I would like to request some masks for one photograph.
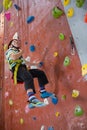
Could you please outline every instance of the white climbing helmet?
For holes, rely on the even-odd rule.
[[[19,37],[18,32],[17,32],[13,35],[13,39],[17,39],[18,41]]]

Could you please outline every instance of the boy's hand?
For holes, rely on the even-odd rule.
[[[19,51],[22,55],[24,52],[24,51],[20,49],[19,50]]]
[[[41,60],[37,59],[33,61],[33,65],[39,66],[40,61]]]

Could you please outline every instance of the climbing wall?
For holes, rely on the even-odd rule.
[[[30,56],[31,60],[35,62],[38,58],[43,64],[40,69],[44,70],[48,78],[49,83],[46,87],[47,90],[56,94],[58,98],[58,103],[54,104],[50,99],[46,99],[48,105],[42,108],[28,109],[27,97],[26,92],[24,88],[24,84],[20,84],[14,85],[11,76],[12,76],[4,57],[4,81],[3,85],[4,91],[3,103],[4,107],[4,112],[5,130],[18,130],[18,129],[22,130],[26,129],[27,130],[87,130],[87,101],[86,103],[87,96],[86,92],[87,90],[86,85],[87,83],[82,76],[81,69],[81,65],[75,44],[74,45],[75,49],[73,54],[72,51],[72,45],[70,41],[70,36],[72,36],[72,33],[69,27],[62,3],[60,0],[14,0],[4,6],[4,54],[7,48],[7,45],[12,38],[15,32],[18,32],[21,40],[21,45],[24,52],[24,58]],[[36,91],[36,96],[40,99],[38,80],[34,79]],[[5,6],[9,4],[10,6]],[[73,37],[74,44],[75,42]],[[1,129],[4,130],[4,128]]]

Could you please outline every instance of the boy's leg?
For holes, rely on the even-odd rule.
[[[31,74],[30,72],[29,74],[29,72],[26,67],[26,66],[21,65],[18,70],[17,77],[19,79],[24,82],[25,89],[27,92],[28,89],[32,89],[35,94],[35,90],[33,78]]]
[[[41,98],[47,98],[53,95],[53,93],[49,92],[47,92],[44,86],[45,85],[40,85],[40,94]]]
[[[45,86],[48,82],[47,76],[46,75],[42,70],[36,69],[31,69],[33,70],[29,70],[31,74],[33,77],[37,77],[38,79],[40,89],[41,97],[41,98],[45,98],[49,97],[53,95],[53,93],[48,92],[45,90]]]
[[[36,98],[35,94],[35,90],[34,83],[32,75],[28,72],[26,68],[22,66],[23,67],[20,67],[18,71],[18,76],[17,74],[18,78],[22,79],[23,82],[24,80],[25,90],[27,91],[29,106],[29,108],[40,107],[45,106],[45,104]]]
[[[45,106],[44,102],[42,102],[36,98],[36,95],[35,97],[34,93],[32,89],[28,89],[27,92],[28,98],[29,96],[28,100],[29,104],[29,108],[41,107]]]

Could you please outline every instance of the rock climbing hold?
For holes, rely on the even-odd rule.
[[[13,25],[13,22],[10,22],[10,27],[14,26]]]
[[[28,24],[34,21],[35,17],[34,16],[30,16],[27,18],[27,22]]]
[[[73,90],[72,92],[72,96],[73,98],[77,98],[79,95],[79,91],[77,90]]]
[[[48,130],[54,130],[53,126],[49,126],[51,127],[48,127]]]
[[[58,52],[54,52],[54,57],[57,57],[58,56]]]
[[[84,114],[84,112],[82,108],[81,108],[78,104],[75,108],[74,112],[75,116],[80,116]]]
[[[66,100],[66,95],[62,95],[62,100]]]
[[[33,120],[36,120],[36,117],[33,117]]]
[[[69,0],[64,0],[63,3],[64,7],[65,6],[69,5],[71,1]]]
[[[4,50],[5,52],[8,48],[8,44],[4,44]]]
[[[85,76],[87,73],[87,64],[84,64],[82,67],[82,76]]]
[[[8,10],[12,5],[12,0],[3,0],[3,7],[6,9],[4,10]]]
[[[60,116],[60,114],[61,113],[57,112],[55,113],[56,117]]]
[[[11,16],[10,12],[6,13],[5,12],[5,16],[8,21],[10,21]]]
[[[28,56],[24,59],[28,62],[30,62],[31,58],[32,57]]]
[[[62,33],[59,34],[59,39],[62,40],[66,39],[65,38],[64,34]]]
[[[79,9],[80,8],[84,5],[85,0],[76,0],[76,5]]]
[[[42,62],[40,62],[39,65],[39,67],[42,67],[44,63]]]
[[[9,96],[9,92],[5,92],[5,98]]]
[[[22,9],[16,4],[14,4],[15,9],[19,11],[20,10]]]
[[[45,126],[43,125],[42,125],[40,130],[45,130]]]
[[[73,18],[74,12],[74,7],[73,9],[72,7],[68,9],[67,13],[67,17],[71,18],[72,16]]]
[[[29,112],[29,108],[27,104],[25,107],[25,113],[27,114]]]
[[[8,10],[11,6],[12,8],[12,1],[10,0],[9,4],[8,5]]]
[[[21,125],[24,123],[24,119],[22,118],[20,118],[20,121],[19,121]]]
[[[9,103],[9,105],[12,106],[13,104],[13,102],[10,98]]]
[[[56,105],[58,102],[58,98],[57,97],[53,95],[52,97],[51,95],[51,99],[52,103]]]
[[[35,46],[33,45],[30,46],[30,51],[34,52],[35,50]]]
[[[44,102],[47,106],[49,103],[48,99],[46,98],[45,97]]]
[[[67,55],[64,60],[64,64],[63,62],[64,66],[68,66],[70,63],[70,59]]]
[[[54,7],[52,10],[52,14],[54,18],[58,18],[63,15],[63,11],[58,7]]]
[[[27,45],[28,43],[26,40],[25,44]]]
[[[84,22],[87,23],[87,12],[84,17]]]

